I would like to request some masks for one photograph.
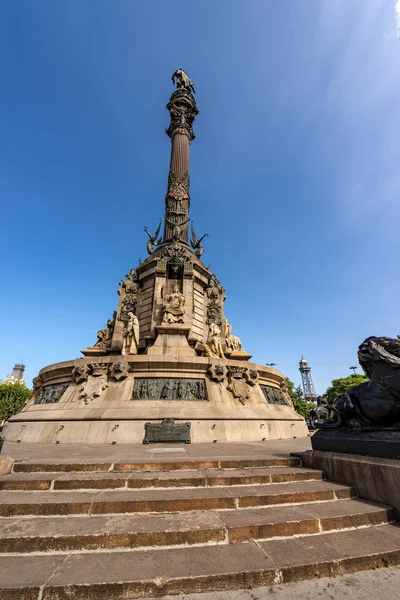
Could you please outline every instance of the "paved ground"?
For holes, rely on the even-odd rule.
[[[364,572],[332,578],[323,578],[315,580],[258,588],[250,590],[241,590],[172,596],[164,596],[165,600],[378,600],[399,600],[400,594],[400,567],[395,567]],[[150,598],[146,600],[160,600],[154,598]]]
[[[296,438],[294,439],[247,443],[201,444],[185,444],[117,445],[43,444],[28,444],[9,442],[4,443],[2,454],[10,456],[17,460],[47,461],[66,462],[73,460],[117,462],[121,461],[175,458],[196,459],[227,459],[236,457],[242,459],[260,457],[264,458],[286,456],[291,452],[304,451],[311,448],[310,438]]]

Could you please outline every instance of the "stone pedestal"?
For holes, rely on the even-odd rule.
[[[313,450],[329,452],[354,454],[379,457],[384,458],[400,458],[400,428],[392,428],[388,429],[348,430],[344,429],[324,430],[319,430],[311,437],[311,441]]]
[[[252,356],[242,349],[238,350],[232,351],[230,355],[226,354],[229,359],[237,360],[248,361],[252,358]]]
[[[84,350],[81,350],[81,353],[86,357],[94,357],[105,356],[109,353],[104,348],[98,347],[92,346],[94,347],[89,347]]]
[[[185,356],[187,357],[196,355],[195,350],[189,346],[188,339],[190,328],[184,325],[177,324],[173,325],[164,325],[156,326],[155,329],[157,337],[153,345],[148,349],[147,353],[149,356],[162,355],[167,358],[173,355]]]

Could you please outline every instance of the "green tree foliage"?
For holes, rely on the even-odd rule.
[[[326,391],[324,395],[330,404],[333,404],[338,396],[344,392],[348,388],[357,385],[364,382],[368,379],[366,375],[355,373],[347,377],[335,379],[333,380],[331,385]]]
[[[309,415],[309,411],[314,405],[307,403],[304,397],[303,391],[300,385],[296,387],[290,379],[286,377],[285,380],[287,384],[288,388],[288,393],[293,403],[295,411],[303,417],[307,419]]]
[[[21,411],[31,393],[31,391],[24,384],[18,383],[14,383],[0,382],[0,421],[6,420]]]

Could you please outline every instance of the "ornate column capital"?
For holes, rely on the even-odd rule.
[[[190,142],[195,138],[192,126],[195,118],[199,112],[194,98],[191,92],[185,88],[179,88],[172,95],[169,102],[166,106],[170,113],[171,121],[166,133],[171,139],[178,133],[187,136]]]

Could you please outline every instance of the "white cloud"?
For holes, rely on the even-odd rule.
[[[390,26],[390,31],[386,33],[385,34],[386,39],[400,38],[400,0],[396,0],[396,2],[394,8],[395,25],[395,29],[393,31],[393,25]]]
[[[400,0],[397,0],[396,2],[395,9],[396,29],[396,37],[399,38],[400,36]]]

